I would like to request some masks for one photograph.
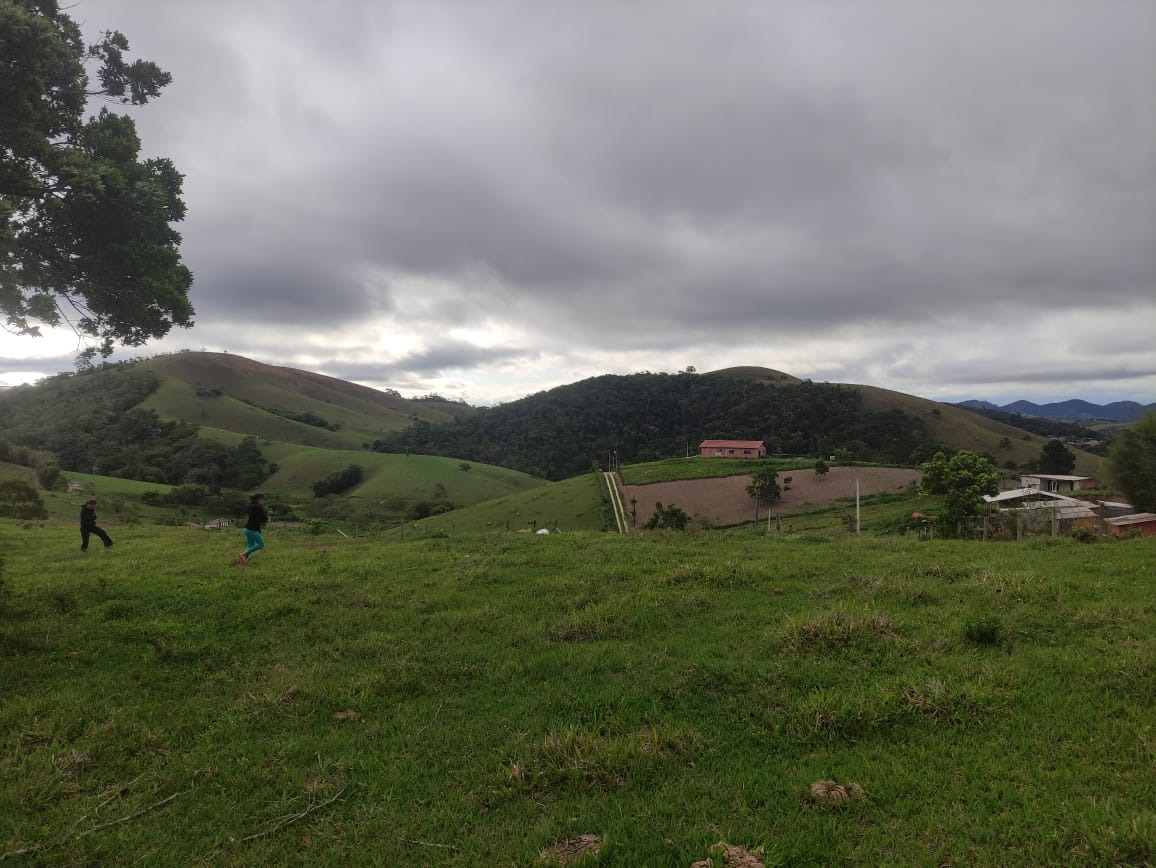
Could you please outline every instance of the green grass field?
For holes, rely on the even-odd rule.
[[[761,852],[765,864],[1150,864],[1156,856],[1156,538],[1083,545],[1067,539],[991,544],[880,537],[768,536],[755,530],[629,537],[585,532],[544,536],[498,533],[394,542],[274,529],[250,568],[232,567],[240,532],[112,526],[117,547],[80,556],[73,526],[0,520],[0,734],[0,859],[16,864],[218,864],[527,865],[581,843],[601,850],[581,864],[688,866],[720,842]]]
[[[557,528],[563,531],[598,531],[614,522],[609,512],[604,515],[602,501],[606,489],[601,474],[588,474],[560,482],[548,483],[529,490],[510,494],[437,516],[433,516],[391,531],[385,538],[391,539],[415,536],[455,535],[503,531],[532,530]]]
[[[672,481],[721,477],[737,475],[748,475],[763,469],[773,469],[777,471],[792,471],[814,468],[815,459],[776,458],[760,459],[738,459],[689,457],[629,465],[621,467],[620,474],[625,485],[638,485]]]

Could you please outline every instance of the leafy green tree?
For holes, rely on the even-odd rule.
[[[822,479],[827,475],[830,469],[829,465],[824,459],[820,458],[815,462],[814,469],[815,475]]]
[[[929,461],[922,465],[921,489],[925,493],[943,496],[944,508],[940,515],[940,526],[950,529],[963,519],[981,514],[984,505],[983,496],[996,494],[999,490],[999,471],[989,459],[964,449],[948,458],[943,452],[939,452]]]
[[[1062,441],[1051,438],[1041,449],[1039,461],[1039,473],[1066,475],[1071,473],[1076,464],[1076,455],[1068,449]]]
[[[1119,432],[1114,440],[1108,456],[1109,472],[1115,486],[1124,493],[1131,505],[1139,511],[1156,512],[1156,412],[1150,412]]]
[[[33,485],[21,479],[9,478],[0,480],[0,516],[22,519],[44,519],[48,517],[43,501]]]
[[[685,511],[675,505],[665,506],[660,502],[656,502],[655,511],[645,524],[644,527],[648,529],[662,529],[685,530],[689,522],[689,517]]]
[[[150,61],[125,59],[130,44],[122,34],[107,30],[99,42],[86,47],[77,24],[52,0],[0,0],[0,48],[3,58],[0,80],[0,316],[7,331],[24,335],[39,335],[40,325],[70,325],[79,335],[98,340],[101,354],[107,356],[116,342],[135,347],[167,333],[173,325],[190,326],[193,310],[187,296],[193,278],[179,257],[180,235],[169,225],[183,219],[182,176],[168,159],[139,159],[140,143],[133,119],[102,108],[96,116],[85,118],[85,105],[91,95],[122,104],[144,105],[172,80],[169,74]],[[87,60],[96,63],[95,87],[84,66]],[[81,356],[92,358],[98,347],[89,347]]]
[[[769,504],[781,497],[781,492],[777,477],[777,472],[771,468],[763,468],[751,475],[752,482],[746,488],[748,495],[756,501],[755,520],[758,521],[758,513],[760,502],[765,502]]]

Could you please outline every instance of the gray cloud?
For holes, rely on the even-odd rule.
[[[430,391],[481,383],[494,400],[634,364],[651,370],[752,363],[812,374],[870,372],[882,385],[922,393],[1056,383],[1078,393],[1115,380],[1144,400],[1156,393],[1156,349],[1136,333],[1156,329],[1156,114],[1149,89],[1156,78],[1156,6],[1140,3],[789,3],[445,2],[259,3],[144,4],[129,0],[85,0],[72,12],[90,31],[113,26],[174,74],[174,83],[156,103],[134,111],[149,153],[168,155],[186,175],[185,257],[196,276],[197,328],[173,340],[366,377]],[[896,364],[931,335],[944,364]],[[1028,324],[1035,342],[1030,360],[1001,352]],[[1098,323],[1080,342],[1067,331],[1090,317]],[[276,341],[244,322],[275,327]],[[1102,315],[1127,310],[1112,327]]]

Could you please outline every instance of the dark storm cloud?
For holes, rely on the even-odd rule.
[[[1156,159],[1156,6],[1143,3],[838,3],[402,2],[191,4],[85,0],[74,14],[90,28],[115,27],[174,74],[174,83],[156,103],[134,111],[148,151],[171,156],[186,176],[185,258],[194,270],[198,331],[228,336],[230,352],[267,347],[230,325],[240,318],[278,327],[285,346],[331,344],[329,371],[388,371],[401,382],[554,356],[582,359],[587,375],[613,368],[624,352],[650,352],[682,368],[690,351],[748,350],[747,363],[778,367],[777,353],[816,366],[836,332],[844,341],[835,364],[919,379],[894,361],[912,335],[938,335],[938,349],[966,361],[942,376],[1041,383],[1051,371],[1109,379],[1113,369],[1152,389],[1156,350],[1101,318],[1085,329],[1086,346],[1134,346],[1126,363],[1114,363],[1038,326],[1035,359],[980,358],[965,343],[981,332],[992,354],[1044,314],[1071,313],[1051,328],[1068,330],[1084,311],[1128,308],[1130,324],[1156,321]],[[346,335],[377,323],[383,332],[412,334],[425,349],[399,351],[378,362],[369,340]],[[509,350],[429,337],[473,326],[512,335]]]

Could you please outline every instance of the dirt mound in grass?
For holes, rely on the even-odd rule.
[[[747,475],[623,486],[623,501],[629,513],[632,499],[636,499],[637,522],[640,527],[655,512],[655,504],[676,505],[691,516],[716,525],[731,525],[754,519],[754,502],[745,491],[751,480]],[[858,480],[860,495],[902,491],[919,478],[920,472],[914,469],[871,467],[833,467],[825,477],[819,477],[810,469],[782,472],[777,477],[781,488],[786,488],[785,477],[792,477],[790,487],[772,507],[772,514],[790,513],[805,506],[822,504],[844,497],[854,497]],[[766,504],[760,506],[760,518],[766,515]]]

